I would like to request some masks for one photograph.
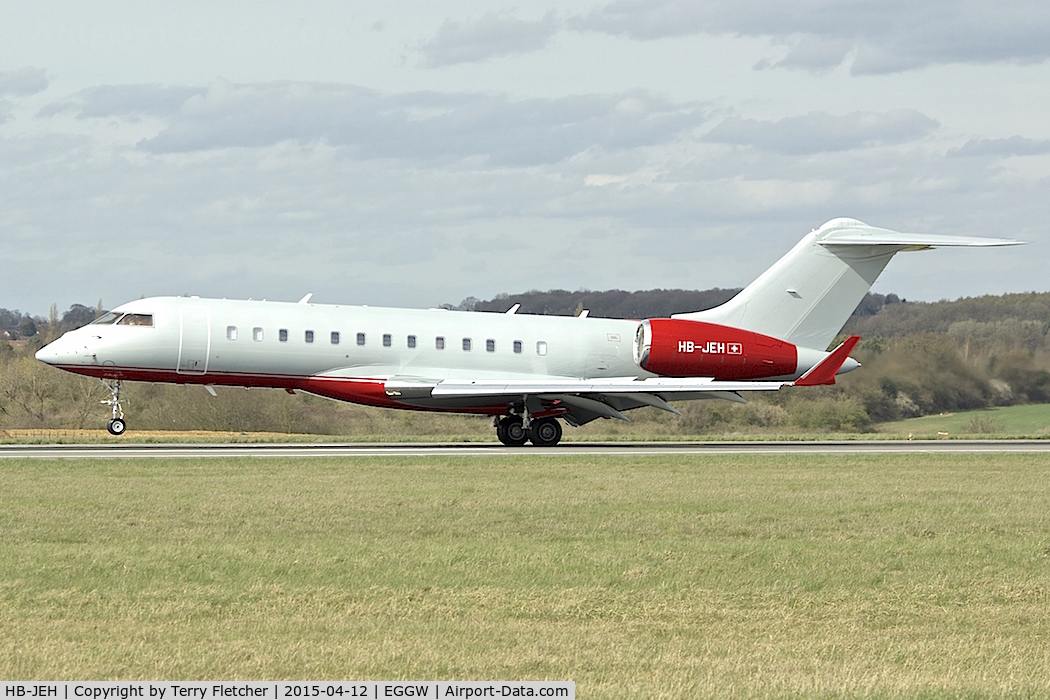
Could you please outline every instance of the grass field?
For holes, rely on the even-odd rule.
[[[1050,433],[1050,404],[1029,404],[926,416],[879,425],[878,429],[880,433],[900,436],[911,434],[916,438],[957,437],[1047,437]]]
[[[538,679],[574,679],[580,698],[738,696],[1017,696],[1050,694],[1050,457],[1043,455],[727,456],[592,458],[547,452],[521,457],[83,461],[2,461],[0,469],[0,678],[9,679]]]
[[[960,438],[1050,438],[1050,404],[1030,404],[927,416],[873,426],[873,431],[862,433],[828,433],[788,426],[743,426],[699,434],[655,409],[643,409],[631,413],[631,422],[596,421],[581,428],[565,428],[564,441],[569,442],[715,440],[740,440],[907,439],[909,435],[917,439]],[[497,443],[489,418],[473,416],[443,415],[433,424],[430,415],[355,407],[356,420],[347,422],[347,427],[356,430],[344,435],[229,431],[177,430],[130,430],[119,438],[109,435],[104,428],[88,429],[34,429],[14,428],[0,429],[0,443],[30,443],[213,442],[474,442]],[[741,407],[731,405],[730,411]]]

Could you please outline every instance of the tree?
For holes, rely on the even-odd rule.
[[[95,309],[81,304],[74,304],[62,315],[61,322],[62,331],[72,330],[81,327],[90,323],[99,315]]]
[[[8,414],[16,409],[28,416],[33,423],[50,427],[50,420],[55,414],[53,400],[57,392],[57,386],[63,379],[57,372],[30,357],[22,357],[5,365],[4,371],[0,378],[0,401],[5,402]]]

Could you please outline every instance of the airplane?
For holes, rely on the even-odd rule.
[[[778,390],[783,387],[834,384],[836,376],[860,366],[850,355],[860,336],[851,336],[829,352],[827,348],[895,253],[947,246],[979,247],[1017,245],[1020,240],[906,233],[872,227],[854,219],[837,218],[810,232],[790,251],[732,299],[712,309],[641,320],[543,316],[517,313],[518,305],[503,313],[314,304],[309,294],[297,303],[188,297],[147,297],[118,306],[88,325],[68,332],[36,353],[38,360],[73,373],[100,378],[111,392],[108,431],[117,436],[126,432],[124,381],[200,384],[214,395],[214,386],[264,387],[306,392],[333,399],[388,408],[491,415],[498,440],[507,446],[555,446],[563,436],[560,421],[576,427],[600,418],[628,420],[624,413],[646,405],[678,414],[671,402],[715,398],[743,402],[742,392]]]

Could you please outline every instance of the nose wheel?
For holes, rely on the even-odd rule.
[[[109,433],[115,436],[121,435],[126,431],[127,425],[124,419],[124,414],[122,403],[127,400],[127,395],[120,380],[102,380],[104,384],[111,393],[111,399],[99,401],[103,405],[108,405],[112,407],[112,416],[107,425],[107,429]]]

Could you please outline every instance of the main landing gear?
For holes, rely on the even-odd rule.
[[[123,401],[127,401],[127,395],[120,380],[108,380],[102,379],[103,383],[111,393],[111,399],[99,401],[102,405],[108,405],[112,407],[112,418],[108,421],[107,428],[110,434],[117,436],[122,435],[126,430],[127,425],[124,419],[124,412],[122,406]]]
[[[550,417],[531,420],[527,429],[521,415],[509,415],[494,421],[496,429],[497,436],[501,443],[507,446],[522,446],[527,442],[532,442],[533,445],[543,447],[554,446],[559,442],[562,436],[562,428],[560,423],[556,418]]]

